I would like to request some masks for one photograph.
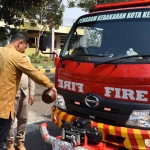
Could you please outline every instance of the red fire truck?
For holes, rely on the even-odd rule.
[[[53,149],[79,149],[102,150],[150,150],[150,0],[134,0],[130,1],[104,4],[96,4],[90,13],[79,17],[72,27],[62,48],[59,57],[55,58],[56,71],[55,80],[55,85],[58,91],[59,95],[52,108],[52,120],[58,127],[62,128],[62,132],[61,136],[51,140],[50,136],[46,130],[45,124],[42,124],[40,128],[45,141],[52,143]]]

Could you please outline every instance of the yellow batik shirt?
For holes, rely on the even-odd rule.
[[[14,103],[16,94],[21,77],[22,73],[24,73],[30,77],[28,78],[30,78],[37,83],[44,86],[48,88],[52,88],[53,85],[49,78],[35,68],[27,58],[26,55],[23,54],[19,52],[11,45],[8,45],[0,49],[0,118],[6,119],[10,118],[9,117],[11,113],[11,118],[14,119]]]

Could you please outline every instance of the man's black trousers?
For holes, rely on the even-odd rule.
[[[0,150],[3,150],[3,148],[6,142],[7,138],[11,125],[12,120],[11,117],[8,119],[4,119],[0,118]]]

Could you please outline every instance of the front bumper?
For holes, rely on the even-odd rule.
[[[101,142],[97,145],[93,145],[87,144],[87,140],[84,144],[85,145],[80,146],[76,145],[73,144],[72,139],[71,142],[68,142],[64,140],[63,141],[61,136],[56,137],[49,135],[48,130],[47,131],[48,125],[46,123],[42,123],[40,126],[40,129],[43,141],[48,143],[52,145],[52,149],[55,150],[118,150],[118,146],[107,146],[106,143]]]
[[[144,142],[145,139],[150,139],[150,131],[148,130],[143,130],[130,128],[115,126],[105,124],[101,123],[95,122],[91,120],[92,126],[97,127],[99,132],[101,132],[103,135],[102,141],[108,143],[122,147],[125,147],[126,149],[133,150],[150,150],[150,147],[147,147]],[[52,121],[59,127],[61,127],[62,123],[65,122],[69,122],[69,123],[73,121],[78,116],[71,115],[58,109],[53,106],[52,109]]]

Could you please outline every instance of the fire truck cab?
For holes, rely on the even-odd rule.
[[[104,4],[97,4],[90,13],[79,17],[72,27],[62,48],[59,57],[55,58],[56,71],[55,80],[55,85],[58,91],[59,95],[52,108],[52,120],[57,126],[62,128],[62,132],[60,141],[66,141],[73,144],[73,148],[96,150],[150,150],[150,0],[134,0],[130,1]],[[59,148],[60,149],[67,149],[67,146],[60,146],[58,143],[53,145],[53,149]]]

